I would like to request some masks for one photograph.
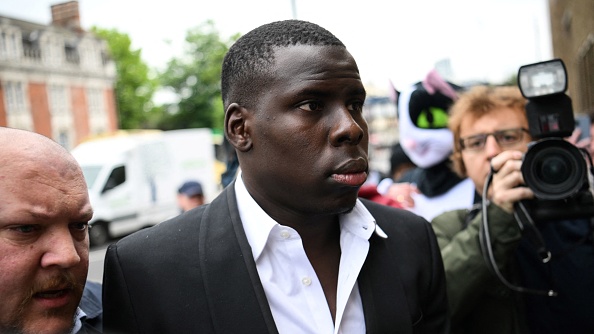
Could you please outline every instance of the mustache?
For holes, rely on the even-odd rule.
[[[73,290],[76,294],[81,294],[84,288],[84,284],[77,283],[77,281],[73,273],[66,271],[62,271],[57,274],[51,277],[40,282],[35,282],[31,289],[27,293],[19,308],[24,310],[26,306],[32,301],[36,294],[47,291],[64,290]]]

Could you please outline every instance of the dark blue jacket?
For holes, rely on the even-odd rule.
[[[594,333],[594,247],[590,219],[580,219],[549,222],[539,222],[537,225],[547,248],[552,254],[551,260],[546,264],[540,261],[533,244],[526,237],[520,242],[516,255],[520,280],[523,286],[543,290],[552,289],[558,293],[557,297],[552,297],[527,294],[524,297],[526,320],[531,332],[540,334],[555,333]]]
[[[79,306],[85,313],[87,315],[82,320],[82,327],[77,334],[83,334],[102,333],[103,310],[102,309],[102,284],[95,282],[87,281]]]

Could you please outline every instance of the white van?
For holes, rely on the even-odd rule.
[[[82,168],[89,190],[90,199],[94,212],[91,222],[90,239],[92,245],[104,244],[111,238],[119,237],[149,226],[157,224],[181,213],[176,200],[178,186],[189,180],[196,180],[202,184],[206,202],[212,200],[220,190],[216,180],[214,167],[215,155],[211,129],[186,129],[169,131],[150,130],[142,132],[122,131],[117,134],[84,142],[74,148],[71,152]]]

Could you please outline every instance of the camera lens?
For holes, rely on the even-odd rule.
[[[556,184],[560,184],[564,182],[567,178],[570,172],[570,161],[567,161],[566,156],[556,155],[557,156],[552,156],[545,160],[539,161],[535,169],[538,177],[544,182],[551,185]]]
[[[587,171],[587,165],[580,151],[573,145],[560,138],[547,138],[531,144],[524,157],[522,165],[522,172],[526,185],[532,189],[536,197],[541,199],[554,200],[564,199],[578,192],[583,186]]]

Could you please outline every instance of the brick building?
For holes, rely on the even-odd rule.
[[[78,1],[71,1],[51,6],[52,18],[51,24],[45,25],[25,21],[0,15],[0,126],[19,128],[34,131],[54,139],[68,149],[72,148],[87,136],[117,130],[117,119],[114,88],[116,72],[114,63],[109,56],[106,42],[81,28]]]
[[[549,0],[549,6],[553,52],[555,58],[561,58],[567,67],[568,77],[568,93],[572,99],[575,113],[594,112],[594,0]]]

